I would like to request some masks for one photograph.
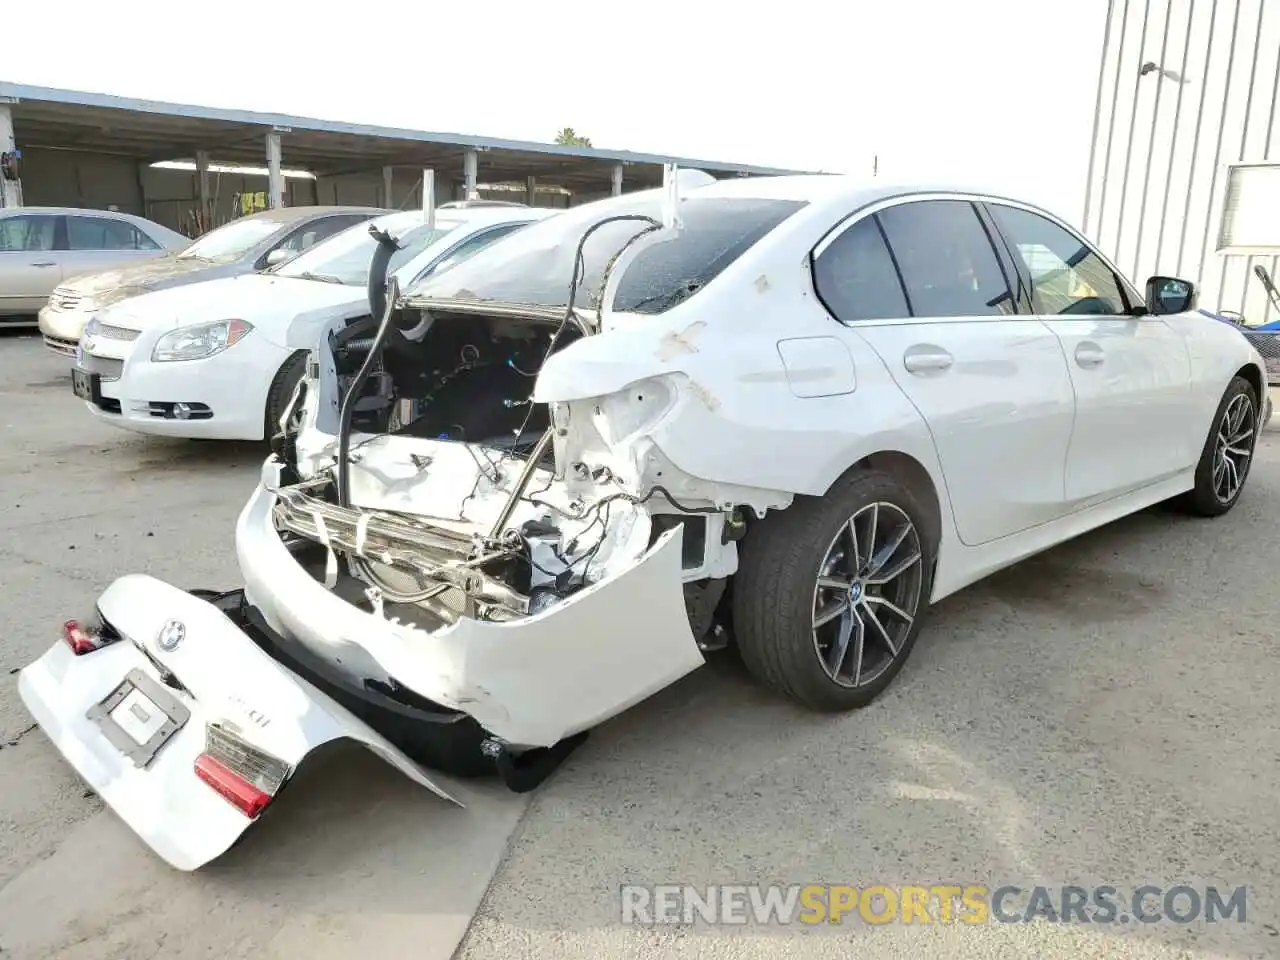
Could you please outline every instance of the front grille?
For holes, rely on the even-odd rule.
[[[112,325],[97,323],[93,329],[93,335],[98,338],[127,342],[132,342],[140,336],[140,331]]]
[[[44,335],[44,342],[47,348],[56,353],[63,356],[69,357],[74,359],[76,355],[78,345],[76,341],[47,335]]]
[[[1251,332],[1245,331],[1244,336],[1265,359],[1280,359],[1280,332]]]
[[[118,380],[122,374],[124,361],[119,359],[103,358],[86,354],[79,361],[80,368],[89,373],[100,375],[103,380],[108,381]]]
[[[1258,332],[1242,331],[1245,337],[1263,358],[1269,386],[1280,385],[1280,332]]]
[[[63,311],[73,311],[78,309],[84,299],[84,295],[73,290],[55,289],[50,298],[50,304],[54,310]]]

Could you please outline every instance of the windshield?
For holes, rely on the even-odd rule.
[[[282,224],[279,220],[264,217],[236,220],[217,228],[198,239],[178,254],[178,258],[198,258],[214,260],[235,259],[280,229]]]
[[[361,223],[317,244],[273,271],[276,275],[334,282],[355,286],[367,285],[370,265],[378,244],[369,232],[369,223]],[[377,219],[374,223],[397,239],[401,247],[390,259],[388,272],[393,273],[425,250],[432,244],[461,226],[462,221],[437,218],[434,228],[428,228],[423,211],[411,211]]]
[[[407,292],[416,297],[491,300],[543,306],[567,305],[575,252],[584,235],[595,224],[612,216],[641,215],[661,220],[662,191],[652,190],[589,204],[523,228],[502,242],[439,275],[429,276]],[[682,230],[676,238],[641,251],[620,279],[613,310],[658,313],[670,308],[705,285],[778,224],[805,205],[802,201],[694,196],[681,203]],[[590,234],[583,249],[584,276],[575,303],[585,308],[597,308],[604,274],[612,258],[632,238],[649,227],[645,222],[633,220],[606,224]]]

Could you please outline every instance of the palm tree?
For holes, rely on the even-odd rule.
[[[564,127],[556,136],[554,142],[559,145],[590,148],[592,147],[591,141],[588,137],[578,135],[572,127]]]

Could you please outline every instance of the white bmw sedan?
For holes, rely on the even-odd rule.
[[[311,339],[299,330],[367,312],[368,269],[377,243],[363,222],[321,242],[281,266],[259,272],[201,282],[140,295],[102,309],[85,326],[72,372],[72,387],[91,413],[106,423],[140,433],[203,439],[260,440],[272,433],[303,372],[307,351],[290,346],[290,336]],[[421,210],[385,215],[371,223],[397,237],[400,244],[390,267],[403,285],[455,264],[516,229],[557,211],[513,205],[454,208],[440,211],[430,226]]]
[[[92,787],[172,865],[192,870],[229,849],[318,747],[339,737],[360,742],[443,796],[435,771],[498,773],[514,791],[531,789],[595,727],[704,664],[706,651],[733,641],[751,672],[780,694],[822,711],[868,705],[903,669],[932,603],[1028,555],[1173,497],[1200,516],[1224,515],[1242,497],[1259,433],[1270,414],[1262,359],[1236,328],[1196,313],[1193,284],[1159,276],[1136,288],[1097,249],[1054,215],[1008,196],[840,177],[745,178],[627,195],[569,209],[413,286],[398,300],[374,289],[363,315],[316,332],[314,352],[278,443],[235,527],[242,590],[186,591],[141,574],[122,575],[99,596],[93,618],[64,622],[62,639],[19,675],[19,692],[34,718]]]

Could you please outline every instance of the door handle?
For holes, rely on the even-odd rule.
[[[31,264],[31,266],[40,268],[51,267],[56,266],[56,262],[36,262]]]
[[[1104,352],[1096,343],[1088,342],[1082,342],[1076,347],[1075,354],[1076,363],[1082,367],[1094,367],[1104,363]]]
[[[903,359],[904,366],[909,372],[916,373],[936,372],[945,370],[952,366],[954,358],[946,351],[939,347],[928,345],[920,345],[909,348],[905,353]]]

